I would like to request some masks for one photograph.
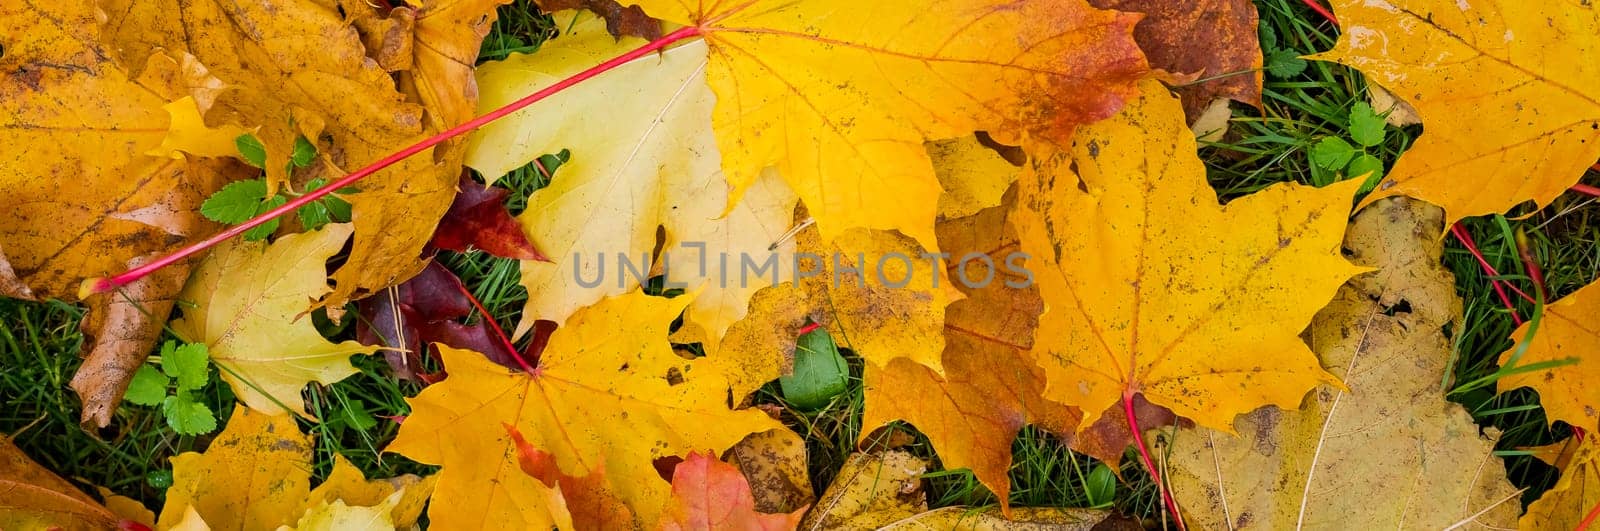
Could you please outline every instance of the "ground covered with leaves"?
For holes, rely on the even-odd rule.
[[[10,119],[0,193],[16,206],[0,219],[0,360],[0,502],[0,527],[135,521],[157,528],[619,528],[945,528],[1045,524],[1076,528],[1582,528],[1600,513],[1594,430],[1599,429],[1594,281],[1600,276],[1600,79],[1584,59],[1600,52],[1600,12],[1588,4],[1436,1],[1211,1],[1069,0],[1002,9],[981,0],[837,6],[827,0],[702,6],[660,1],[466,1],[416,7],[335,0],[103,1],[0,7],[0,107]],[[575,76],[583,82],[352,183],[335,184],[359,167]],[[289,213],[142,278],[113,276],[287,204]],[[740,259],[772,255],[780,283],[739,275]],[[929,251],[957,258],[924,268]],[[992,257],[974,274],[963,256]]]

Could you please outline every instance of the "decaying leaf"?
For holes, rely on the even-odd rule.
[[[865,410],[862,417],[863,439],[875,428],[894,420],[906,420],[928,437],[946,468],[970,468],[979,481],[994,492],[1002,507],[1008,507],[1012,443],[1021,427],[1032,424],[1067,440],[1074,449],[1114,464],[1132,439],[1122,414],[1103,417],[1099,425],[1079,433],[1080,411],[1042,398],[1046,383],[1044,372],[1028,355],[1044,304],[1026,274],[1001,262],[1018,251],[1018,242],[1007,221],[1015,200],[1011,193],[1003,206],[989,208],[971,216],[943,221],[938,225],[941,248],[956,258],[972,253],[994,257],[992,267],[973,260],[969,271],[951,272],[972,279],[992,278],[980,289],[977,282],[956,284],[968,298],[951,303],[945,310],[943,362],[945,377],[908,359],[897,359],[882,367],[870,366],[865,369]],[[1142,419],[1146,426],[1158,426],[1172,420],[1152,417]]]
[[[668,327],[693,295],[668,299],[635,293],[603,300],[580,311],[553,335],[534,373],[523,374],[489,362],[479,354],[443,347],[439,349],[450,376],[408,401],[413,409],[388,450],[421,462],[443,466],[429,516],[434,524],[453,528],[508,527],[545,527],[551,524],[547,484],[520,471],[513,442],[503,424],[519,427],[533,447],[550,453],[563,474],[584,477],[603,469],[617,496],[626,502],[640,522],[656,522],[670,490],[651,465],[654,459],[707,449],[723,451],[748,435],[781,426],[757,410],[729,410],[725,378],[704,360],[687,360],[674,354],[666,340]]]
[[[1528,200],[1544,206],[1576,182],[1600,155],[1600,84],[1586,59],[1600,52],[1600,8],[1588,2],[1543,2],[1532,4],[1510,0],[1333,0],[1343,31],[1335,49],[1316,58],[1352,66],[1414,107],[1426,127],[1424,134],[1402,155],[1366,202],[1399,195],[1416,197],[1445,208],[1447,224],[1466,217],[1503,212]]]
[[[1530,387],[1537,391],[1548,422],[1563,421],[1575,427],[1600,434],[1600,372],[1595,368],[1600,362],[1600,326],[1596,325],[1595,316],[1600,314],[1600,282],[1584,287],[1546,306],[1537,332],[1516,364],[1522,366],[1536,363],[1569,360],[1573,362],[1545,369],[1506,375],[1496,383],[1501,390]],[[1524,323],[1511,336],[1512,341],[1519,342],[1526,340],[1531,323]],[[1518,350],[1518,345],[1514,344],[1498,358],[1501,365],[1507,365]]]
[[[332,477],[314,491],[310,489],[312,447],[310,438],[300,432],[291,416],[284,414],[272,416],[238,406],[222,432],[203,453],[186,452],[172,458],[173,480],[159,519],[160,529],[275,530],[284,527],[307,529],[351,529],[329,525],[329,519],[350,518],[362,515],[404,528],[414,524],[431,487],[431,480],[408,476],[369,482],[343,459],[337,459]]]
[[[921,475],[927,471],[927,462],[903,451],[891,450],[880,454],[858,453],[851,455],[812,511],[808,512],[800,524],[800,529],[861,530],[877,529],[927,511],[926,495],[921,485]]]
[[[878,529],[885,531],[1049,531],[1127,531],[1144,529],[1136,523],[1105,525],[1110,515],[1107,511],[1084,509],[1038,508],[1032,507],[1011,509],[1009,518],[994,509],[961,507],[943,507],[888,524]]]
[[[796,280],[761,289],[751,298],[749,315],[731,327],[719,346],[707,349],[707,359],[728,374],[734,397],[741,398],[789,371],[799,331],[812,322],[830,331],[842,347],[847,347],[878,368],[902,358],[942,373],[939,356],[945,345],[942,327],[945,306],[959,295],[943,270],[949,260],[937,260],[910,238],[894,232],[853,229],[837,237],[831,245],[824,245],[816,228],[809,228],[797,234]]]
[[[745,477],[734,466],[716,459],[714,454],[692,452],[675,467],[672,479],[672,499],[662,511],[659,528],[665,531],[682,531],[720,529],[761,530],[778,531],[795,529],[807,507],[802,507],[789,513],[769,514],[758,512],[755,507],[755,501]]]
[[[269,0],[257,2],[222,0],[100,0],[102,11],[120,14],[103,19],[102,35],[123,65],[140,65],[154,53],[188,54],[211,75],[225,83],[227,90],[213,91],[215,100],[205,115],[207,125],[234,124],[253,129],[266,151],[265,169],[271,189],[290,184],[287,167],[298,136],[316,143],[323,171],[336,176],[365,165],[419,140],[427,130],[422,106],[408,102],[386,70],[365,55],[367,50],[356,28],[342,18],[335,7],[316,0]],[[426,265],[418,258],[454,195],[458,169],[447,162],[436,162],[431,150],[398,163],[354,185],[360,192],[344,196],[353,207],[354,239],[346,265],[335,272],[335,288],[324,301],[331,308],[339,308],[349,300],[407,279]]]
[[[1232,100],[1261,108],[1263,54],[1258,38],[1256,5],[1249,0],[1206,0],[1173,2],[1169,0],[1088,0],[1094,7],[1144,14],[1133,32],[1135,40],[1147,56],[1151,67],[1176,74],[1196,75],[1203,80],[1176,88],[1191,125],[1217,100]]]
[[[0,187],[6,207],[0,210],[1,294],[16,298],[77,300],[81,280],[116,273],[177,248],[213,229],[197,212],[200,201],[239,173],[243,165],[153,154],[174,126],[163,106],[192,87],[213,81],[204,70],[189,69],[164,54],[140,62],[143,75],[137,78],[107,59],[112,51],[99,43],[94,7],[87,2],[11,2],[0,8],[0,72],[0,115],[6,116],[0,139],[14,155],[0,162]],[[150,350],[188,269],[182,262],[157,275],[125,287],[127,295],[107,294],[87,299],[90,310],[84,324],[86,361],[71,384],[84,400],[83,421],[98,426],[107,426],[135,368]],[[134,309],[130,299],[144,306]]]
[[[124,519],[66,481],[33,461],[14,445],[9,437],[0,435],[0,529],[60,529],[64,531],[96,531],[115,528]]]
[[[523,520],[550,520],[558,529],[583,531],[630,528],[639,524],[626,504],[615,495],[601,468],[597,468],[585,476],[577,477],[562,473],[556,465],[554,456],[536,448],[525,439],[517,428],[507,424],[503,426],[514,444],[518,464],[523,473],[538,480],[537,484],[527,484],[533,488],[531,501],[546,500],[545,506],[535,503],[528,511],[532,517]]]
[[[750,435],[730,449],[724,457],[748,480],[754,497],[755,509],[763,513],[788,513],[811,505],[815,500],[808,469],[807,451],[804,439],[798,434],[786,428],[780,428]]]
[[[1356,180],[1319,189],[1283,183],[1218,206],[1177,101],[1152,80],[1139,100],[1115,118],[1084,128],[1066,151],[1039,155],[1021,182],[1016,226],[1047,307],[1038,329],[1052,331],[1037,338],[1032,354],[1046,374],[1045,398],[1081,408],[1089,426],[1109,407],[1136,393],[1206,427],[1230,430],[1235,416],[1265,405],[1294,408],[1317,383],[1335,381],[1297,334],[1346,279],[1361,271],[1340,257],[1339,245]]]
[[[353,507],[337,500],[332,502],[322,501],[308,508],[306,512],[296,523],[294,527],[282,526],[276,531],[331,531],[356,530],[382,531],[396,529],[390,513],[392,506],[398,502],[403,493],[397,493],[378,505],[369,507]]]
[[[1580,528],[1580,523],[1590,516],[1595,507],[1600,507],[1600,441],[1591,431],[1581,441],[1576,443],[1577,449],[1570,463],[1563,468],[1560,480],[1538,500],[1529,505],[1519,524],[1520,529],[1531,531],[1562,531]]]
[[[1451,359],[1451,344],[1442,329],[1459,318],[1461,309],[1453,278],[1441,264],[1443,212],[1418,201],[1395,199],[1377,203],[1363,210],[1351,225],[1345,243],[1353,261],[1379,269],[1353,278],[1312,322],[1307,334],[1323,365],[1343,380],[1348,390],[1324,384],[1299,412],[1264,408],[1236,420],[1233,435],[1212,430],[1185,430],[1172,435],[1169,480],[1191,528],[1278,529],[1442,529],[1467,520],[1473,527],[1510,528],[1517,517],[1516,490],[1506,480],[1504,465],[1493,453],[1494,445],[1462,407],[1445,399],[1438,384]]]
[[[827,242],[851,228],[897,229],[932,250],[936,244],[933,226],[939,186],[923,143],[979,131],[1026,132],[1064,141],[1076,125],[1110,116],[1135,90],[1133,84],[1148,68],[1131,35],[1136,15],[1095,10],[1081,0],[1050,0],[1018,3],[987,0],[881,1],[866,5],[845,1],[792,2],[787,0],[693,3],[670,0],[636,1],[648,14],[678,24],[697,26],[708,46],[707,80],[718,95],[713,124],[735,201],[760,180],[766,167],[775,166],[816,218]]]
[[[530,293],[516,336],[525,333],[537,318],[563,323],[575,310],[637,288],[644,276],[664,271],[672,284],[704,289],[690,306],[685,320],[704,329],[713,340],[746,314],[749,297],[768,281],[760,273],[740,275],[745,258],[762,264],[771,255],[779,265],[770,274],[785,281],[789,245],[769,249],[789,227],[796,199],[779,178],[769,175],[746,194],[745,201],[724,215],[729,196],[710,122],[715,97],[705,83],[705,43],[695,42],[633,61],[587,83],[583,90],[564,91],[476,134],[469,149],[468,164],[495,178],[544,154],[570,148],[572,154],[547,187],[533,193],[520,219],[534,243],[553,258],[552,262],[523,261],[521,282]],[[605,32],[603,21],[585,12],[558,12],[558,27],[572,28],[531,55],[516,55],[480,69],[484,110],[500,106],[644,43],[633,36],[615,39]],[[665,232],[662,257],[654,256],[658,226]]]
[[[469,173],[463,172],[458,185],[459,191],[433,235],[432,244],[437,248],[461,252],[477,249],[498,257],[522,260],[549,260],[529,240],[513,216],[506,210],[505,199],[510,193],[509,189],[486,186],[471,177]]]
[[[317,231],[284,236],[271,244],[233,240],[218,246],[200,265],[185,288],[181,298],[194,304],[170,325],[178,335],[191,342],[207,344],[211,361],[226,369],[220,372],[246,406],[268,413],[277,413],[286,409],[307,416],[301,392],[308,382],[331,384],[357,372],[348,360],[351,355],[373,353],[376,349],[350,340],[333,344],[319,334],[306,313],[310,303],[329,291],[324,263],[344,244],[352,229],[350,224],[330,224]]]
[[[417,95],[424,108],[429,128],[438,131],[466,122],[476,116],[479,93],[473,70],[482,42],[497,18],[497,7],[512,0],[422,0],[410,3],[415,6],[415,36],[413,68],[404,73],[404,81]],[[456,151],[462,143],[458,140],[447,144],[443,151]],[[455,163],[461,159],[452,157]]]

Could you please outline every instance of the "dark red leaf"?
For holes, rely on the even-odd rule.
[[[549,261],[529,240],[519,224],[505,208],[505,199],[509,193],[507,189],[484,186],[464,172],[458,185],[459,191],[435,232],[432,243],[437,248],[462,252],[474,247],[499,257],[523,260]]]
[[[386,359],[398,378],[429,383],[443,375],[423,373],[422,351],[428,344],[437,343],[478,352],[496,363],[515,369],[521,367],[516,358],[517,354],[509,350],[494,334],[482,319],[470,324],[459,322],[471,314],[473,306],[465,294],[465,289],[460,279],[445,267],[435,262],[409,281],[358,302],[357,340],[364,344],[406,349],[402,351],[385,351]],[[535,344],[542,340],[536,336]]]

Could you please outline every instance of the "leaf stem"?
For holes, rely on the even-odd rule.
[[[1600,197],[1600,187],[1597,187],[1579,183],[1580,184],[1575,184],[1568,189],[1570,191],[1586,195],[1592,197]]]
[[[463,283],[458,282],[457,285],[460,291],[479,313],[480,317],[490,328],[505,348],[518,363],[525,373],[534,373],[533,367],[518,350],[508,336],[498,324],[494,315],[490,313]]]
[[[1315,0],[1302,0],[1303,3],[1317,13],[1330,22],[1337,26],[1338,25],[1338,21],[1334,14]]]
[[[86,280],[79,288],[79,298],[107,292],[136,281],[156,271],[194,255],[299,208],[358,181],[411,156],[510,114],[586,80],[663,48],[675,42],[700,35],[700,27],[688,26],[672,32],[631,51],[613,58],[487,113],[441,132],[382,158],[339,179],[204,240],[182,248],[162,257],[114,276]]]
[[[1490,276],[1490,281],[1494,290],[1510,314],[1515,324],[1519,326],[1524,322],[1515,309],[1515,305],[1508,295],[1502,282],[1497,278],[1500,274],[1486,259],[1479,250],[1471,235],[1461,223],[1457,222],[1451,227],[1450,231],[1476,259],[1483,271]]]
[[[1176,503],[1157,469],[1142,435],[1142,431],[1137,420],[1133,402],[1134,392],[1131,388],[1124,391],[1123,407],[1127,422],[1143,462],[1151,478],[1155,483],[1167,509],[1172,515],[1177,526],[1180,531],[1187,530]]]

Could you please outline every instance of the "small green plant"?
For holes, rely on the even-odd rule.
[[[1384,169],[1382,160],[1367,151],[1382,144],[1385,138],[1385,117],[1375,112],[1369,103],[1361,102],[1354,105],[1349,112],[1347,132],[1354,144],[1338,136],[1325,136],[1313,146],[1310,152],[1310,158],[1316,169],[1332,173],[1314,172],[1313,179],[1315,183],[1321,185],[1348,178],[1366,176],[1359,193],[1364,194],[1371,191],[1381,179]]]
[[[180,345],[174,341],[168,341],[162,346],[159,357],[160,369],[148,364],[141,366],[134,376],[125,395],[127,401],[142,406],[160,406],[168,425],[182,435],[199,435],[213,432],[217,426],[215,414],[207,405],[197,399],[196,394],[210,382],[210,361],[206,344],[191,343]]]
[[[285,204],[290,196],[301,195],[288,190],[280,190],[269,198],[265,179],[259,178],[230,183],[212,195],[201,205],[200,214],[213,221],[226,224],[238,224]],[[305,230],[313,230],[331,222],[343,222],[351,220],[351,205],[333,194],[296,209],[296,214]],[[266,155],[264,145],[252,135],[246,134],[235,138],[236,147],[245,161],[258,168],[264,167]],[[296,141],[288,169],[307,167],[314,162],[317,151],[315,145],[300,136]],[[275,219],[244,232],[244,239],[251,241],[264,240],[279,228],[279,220]],[[307,192],[318,189],[327,184],[326,179],[317,178],[307,182]],[[342,193],[353,193],[353,189],[338,191]]]
[[[1281,46],[1276,30],[1271,25],[1261,24],[1259,34],[1259,42],[1264,54],[1264,67],[1267,73],[1277,78],[1289,78],[1301,74],[1307,67],[1307,62],[1300,57],[1301,53],[1296,50]]]

